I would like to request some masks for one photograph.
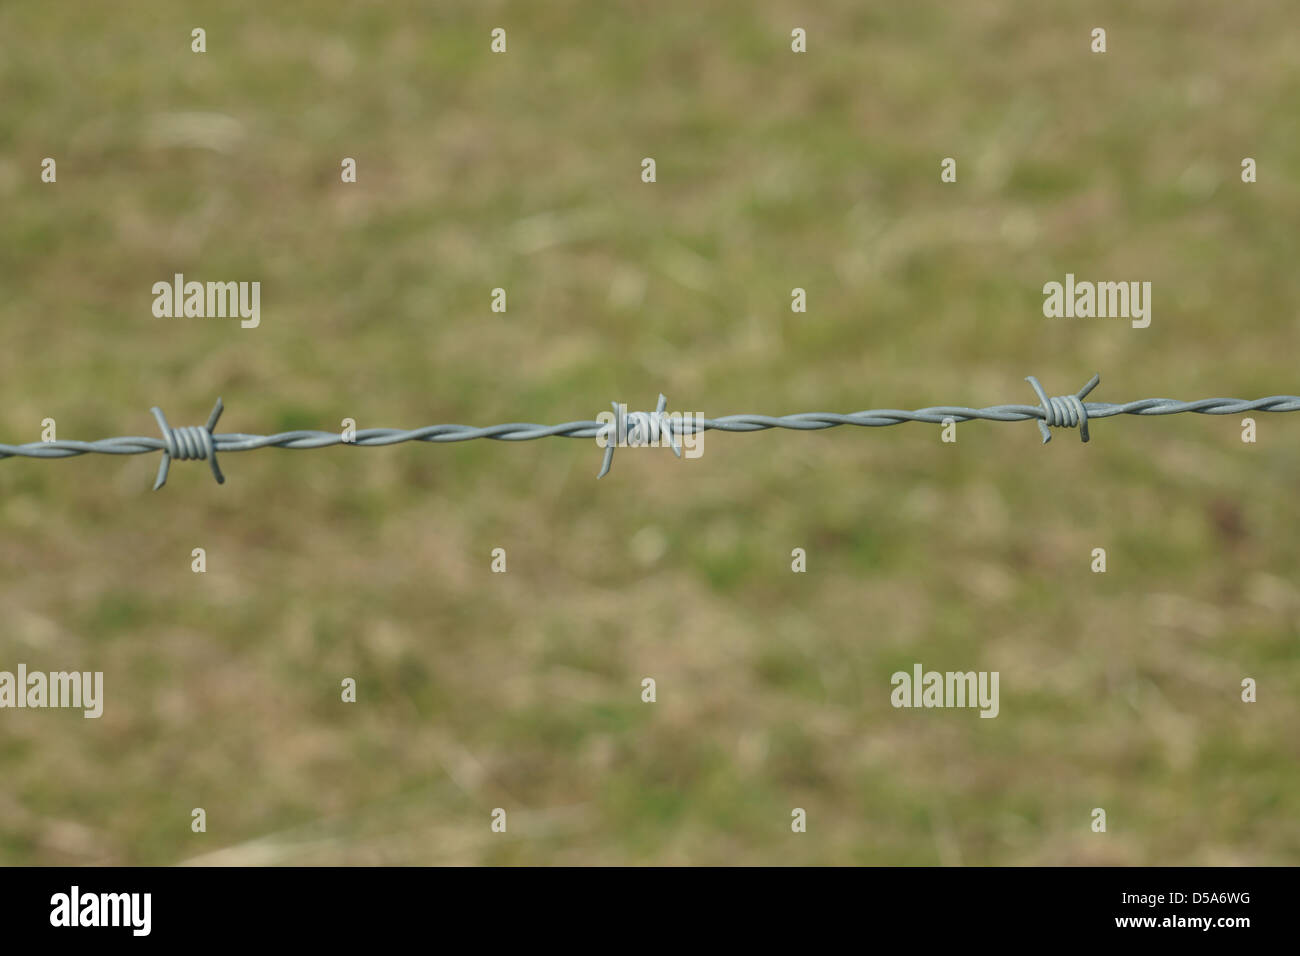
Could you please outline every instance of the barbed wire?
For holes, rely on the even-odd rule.
[[[225,407],[219,397],[205,426],[170,427],[160,408],[151,408],[162,437],[113,437],[92,441],[58,440],[15,445],[0,444],[0,458],[16,457],[56,459],[91,454],[127,455],[163,452],[154,490],[164,486],[172,460],[208,460],[217,483],[225,483],[215,455],[219,452],[242,452],[266,447],[313,449],[342,444],[370,447],[417,441],[444,443],[474,440],[525,441],[548,437],[595,438],[606,452],[598,478],[609,472],[615,447],[635,447],[666,442],[681,457],[680,437],[710,430],[747,432],[771,429],[816,430],[841,426],[884,427],[910,421],[941,424],[980,420],[1006,422],[1036,420],[1044,443],[1051,440],[1050,428],[1078,428],[1082,442],[1089,441],[1089,421],[1121,415],[1166,415],[1184,413],[1231,415],[1249,411],[1282,412],[1300,411],[1300,396],[1280,395],[1252,400],[1218,398],[1184,401],[1162,398],[1141,399],[1121,404],[1082,401],[1100,381],[1096,374],[1078,393],[1049,398],[1035,377],[1026,378],[1040,400],[1040,405],[1007,404],[976,408],[960,406],[936,406],[913,410],[876,409],[847,414],[813,412],[776,416],[741,414],[714,418],[666,412],[666,398],[661,393],[655,412],[629,412],[617,402],[601,419],[549,425],[508,423],[485,427],[445,424],[412,429],[374,428],[340,432],[300,430],[268,435],[212,432]]]

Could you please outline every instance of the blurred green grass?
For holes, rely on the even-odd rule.
[[[7,863],[525,863],[1294,864],[1300,856],[1296,431],[1290,416],[1259,416],[1260,443],[1243,446],[1236,417],[1099,421],[1087,447],[1066,431],[1042,448],[1033,425],[963,424],[951,446],[931,427],[706,436],[701,459],[627,450],[598,485],[595,445],[561,440],[226,455],[221,489],[202,465],[178,465],[165,491],[150,495],[155,457],[0,462],[0,665],[105,670],[105,716],[7,710],[0,740],[0,860]],[[920,3],[871,10],[839,0],[809,12],[780,3],[223,4],[141,2],[121,10],[18,0],[0,7],[0,319],[0,439],[34,441],[47,415],[65,439],[155,433],[149,406],[196,425],[221,393],[229,430],[585,419],[616,401],[718,414],[1032,401],[1027,373],[1060,395],[1102,372],[1095,400],[1296,393],[1298,140],[1288,116],[1300,91],[1285,2],[1053,5]],[[891,709],[889,675],[920,660],[927,668],[1000,670],[1001,717]],[[1040,286],[1065,274],[1154,282],[1153,325],[1043,319]],[[262,281],[263,325],[152,318],[150,285],[173,275]],[[208,114],[206,146],[185,137],[186,113]],[[1089,30],[1107,27],[1110,53],[1087,53]],[[358,704],[337,703],[341,677],[358,679]],[[1242,676],[1260,680],[1258,704],[1238,702]],[[341,157],[358,159],[359,183],[338,183]],[[792,27],[809,30],[809,54],[788,52]],[[1092,547],[1108,548],[1108,574],[1088,573]],[[958,158],[958,184],[939,183],[941,157]],[[58,159],[58,185],[38,182],[42,157]],[[510,33],[505,57],[487,51],[494,26]],[[506,837],[487,828],[495,806],[511,813]],[[507,548],[509,573],[489,573],[491,548]],[[1258,184],[1238,181],[1245,155],[1260,161]],[[790,574],[791,548],[808,549],[808,574]],[[1094,806],[1108,809],[1110,833],[1088,831]],[[207,29],[209,53],[188,52],[192,27]],[[189,572],[191,548],[207,548],[209,573]],[[641,157],[657,158],[658,183],[639,182]],[[808,289],[808,314],[788,310],[794,286]],[[789,833],[794,806],[809,811],[808,833]],[[207,808],[209,833],[189,832],[194,806]],[[509,290],[507,314],[488,310],[495,286]],[[658,703],[639,702],[644,676],[658,680]]]

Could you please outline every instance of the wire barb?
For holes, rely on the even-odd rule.
[[[206,425],[202,427],[190,426],[173,429],[169,426],[161,409],[156,406],[150,409],[159,426],[165,446],[153,490],[158,490],[165,484],[172,460],[209,460],[217,484],[223,484],[225,480],[216,459],[216,449],[213,436],[213,430],[223,411],[222,399],[218,397]]]
[[[650,444],[663,431],[668,435],[673,451],[678,458],[682,458],[682,451],[672,421],[666,413],[666,396],[660,393],[655,412],[640,412],[626,413],[626,407],[611,401],[614,412],[614,419],[601,428],[600,436],[605,443],[603,463],[597,479],[603,478],[611,468],[615,447],[621,443],[631,447]]]
[[[1042,436],[1042,445],[1051,440],[1050,427],[1079,427],[1082,442],[1087,443],[1090,438],[1088,428],[1088,411],[1082,400],[1099,384],[1099,372],[1075,395],[1058,396],[1049,399],[1036,377],[1028,376],[1026,380],[1037,394],[1043,407],[1044,417],[1037,422]]]

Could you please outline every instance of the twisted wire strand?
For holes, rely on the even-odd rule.
[[[751,432],[776,428],[809,431],[843,426],[884,427],[910,422],[938,424],[979,420],[1006,422],[1036,420],[1045,442],[1051,439],[1049,428],[1079,427],[1081,440],[1088,441],[1088,422],[1120,415],[1153,416],[1179,414],[1232,415],[1247,412],[1300,412],[1300,396],[1278,395],[1257,399],[1211,398],[1189,401],[1152,397],[1123,403],[1086,402],[1082,400],[1100,380],[1097,375],[1076,394],[1049,398],[1033,376],[1027,379],[1041,400],[1039,405],[1008,404],[983,407],[935,406],[912,410],[874,409],[850,413],[807,412],[778,416],[740,414],[711,418],[669,419],[662,394],[655,412],[624,413],[616,403],[614,421],[575,421],[552,425],[514,422],[482,427],[443,423],[409,430],[389,428],[358,429],[349,439],[339,432],[300,430],[267,435],[212,432],[223,407],[219,398],[206,427],[169,428],[160,410],[153,409],[163,437],[113,437],[92,441],[61,440],[17,445],[0,444],[0,459],[15,457],[59,459],[87,454],[129,455],[163,451],[156,488],[164,484],[171,460],[209,460],[217,482],[225,482],[216,460],[217,453],[249,451],[266,447],[313,449],[336,445],[383,446],[413,441],[448,443],[474,440],[525,441],[549,437],[602,438],[606,456],[599,476],[608,472],[619,435],[626,435],[628,445],[643,443],[657,429],[666,435],[679,455],[678,437],[704,431]]]

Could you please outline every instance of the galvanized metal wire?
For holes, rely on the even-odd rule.
[[[1256,399],[1211,398],[1189,401],[1160,398],[1140,399],[1121,404],[1082,401],[1100,381],[1096,374],[1077,394],[1049,398],[1034,376],[1026,378],[1039,398],[1039,405],[1007,404],[976,408],[960,406],[934,406],[915,410],[875,409],[846,414],[810,412],[778,416],[742,414],[714,418],[669,416],[663,394],[654,412],[626,412],[617,403],[608,421],[576,421],[552,425],[509,423],[480,427],[452,424],[432,425],[410,430],[390,428],[359,429],[352,433],[300,430],[268,435],[212,432],[224,408],[219,397],[206,425],[171,428],[159,408],[152,409],[162,437],[113,437],[90,441],[61,440],[14,445],[0,444],[0,459],[11,457],[56,459],[91,454],[128,455],[163,452],[155,489],[164,485],[172,460],[208,460],[218,484],[225,481],[215,459],[218,452],[240,452],[263,448],[314,449],[342,444],[371,447],[414,441],[445,443],[474,440],[525,441],[549,437],[601,438],[605,455],[598,478],[609,472],[615,447],[646,444],[656,431],[666,436],[673,450],[680,456],[679,436],[710,430],[747,432],[771,429],[818,430],[841,426],[884,427],[911,421],[938,424],[979,420],[1006,422],[1036,420],[1045,444],[1051,438],[1050,428],[1079,428],[1081,440],[1089,441],[1088,422],[1120,415],[1158,416],[1185,413],[1229,416],[1246,412],[1300,412],[1300,396],[1279,395]]]

